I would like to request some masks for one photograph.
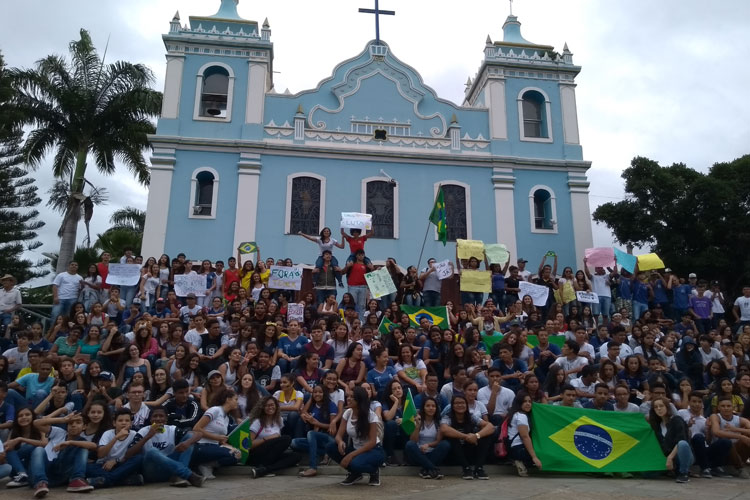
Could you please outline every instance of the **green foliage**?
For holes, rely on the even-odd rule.
[[[142,241],[142,234],[126,228],[110,228],[102,234],[98,234],[98,239],[94,247],[101,252],[109,252],[113,260],[119,259],[124,253],[125,248],[132,248],[134,255],[139,255]]]
[[[625,181],[626,200],[602,205],[593,214],[594,221],[605,223],[620,243],[641,246],[649,244],[668,266],[682,275],[695,271],[699,276],[721,280],[731,291],[737,291],[745,282],[750,284],[750,210],[750,154],[730,162],[714,164],[706,175],[681,164],[662,167],[658,163],[643,157],[636,157],[622,175]]]

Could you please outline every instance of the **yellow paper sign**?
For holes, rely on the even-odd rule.
[[[492,291],[491,284],[491,271],[467,270],[465,269],[461,271],[460,280],[460,291],[489,293]]]
[[[643,255],[639,255],[637,258],[638,262],[638,268],[640,271],[644,271],[660,269],[665,268],[665,265],[655,252]]]
[[[475,257],[481,261],[484,259],[484,243],[479,240],[469,240],[457,239],[458,258],[463,260],[471,257]]]

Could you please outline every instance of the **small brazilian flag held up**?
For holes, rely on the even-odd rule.
[[[532,441],[536,454],[542,463],[542,470],[566,472],[623,472],[656,471],[665,469],[666,459],[650,426],[641,413],[626,413],[557,406],[534,403],[532,411]]]
[[[450,328],[448,317],[447,307],[443,306],[433,307],[426,307],[401,305],[400,308],[410,319],[410,324],[415,327],[419,327],[422,318],[427,318],[432,325],[439,326],[443,330]]]
[[[256,242],[244,242],[239,245],[238,249],[241,255],[242,254],[249,254],[257,252],[258,248]]]
[[[384,336],[389,335],[392,331],[396,324],[387,318],[388,317],[383,316],[383,317],[378,328],[378,331],[381,337]]]
[[[407,392],[407,396],[404,405],[402,416],[401,427],[409,437],[415,429],[416,424],[415,419],[417,412],[411,393],[410,388]]]
[[[445,246],[447,242],[447,218],[443,191],[442,186],[438,188],[438,192],[435,201],[435,203],[429,218],[430,222],[436,226],[438,238],[443,244]]]
[[[246,463],[251,445],[250,424],[249,418],[245,418],[227,437],[228,437],[227,443],[240,451],[242,455],[240,461],[242,464]]]

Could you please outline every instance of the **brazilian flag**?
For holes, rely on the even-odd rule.
[[[438,326],[443,330],[450,328],[449,318],[446,306],[431,307],[426,307],[401,305],[400,308],[410,319],[410,326],[419,327],[422,318],[427,318],[432,325]]]
[[[381,337],[384,336],[389,335],[392,331],[396,324],[387,318],[388,317],[383,316],[383,317],[378,328],[378,331]]]
[[[257,252],[258,248],[257,247],[257,243],[255,242],[243,242],[239,245],[238,249],[241,255],[242,254],[249,254]]]
[[[417,410],[414,403],[410,389],[408,389],[406,398],[404,402],[404,407],[402,413],[401,427],[409,437],[414,432],[416,425],[415,418],[417,414]]]
[[[242,455],[240,461],[242,464],[246,463],[251,445],[250,424],[249,418],[245,418],[227,437],[227,443],[240,451]]]
[[[443,191],[440,185],[435,201],[435,203],[429,218],[430,222],[436,226],[438,238],[443,244],[445,246],[447,242],[447,218]]]
[[[665,470],[666,459],[649,424],[640,413],[626,413],[556,406],[534,403],[532,411],[531,436],[534,449],[544,471],[577,472],[628,472]]]

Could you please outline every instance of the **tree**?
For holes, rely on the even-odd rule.
[[[146,66],[122,61],[105,64],[95,48],[87,31],[82,29],[79,39],[69,44],[70,62],[59,56],[49,56],[37,62],[34,69],[13,71],[13,76],[18,91],[13,101],[21,124],[33,127],[23,144],[22,153],[31,167],[37,167],[49,152],[54,152],[52,166],[54,175],[69,184],[69,194],[60,232],[61,240],[57,271],[64,271],[75,250],[78,223],[82,214],[89,219],[93,211],[93,203],[84,192],[88,159],[94,162],[99,172],[110,175],[116,172],[115,158],[122,163],[144,186],[149,183],[150,175],[143,153],[149,146],[147,135],[156,132],[151,120],[157,116],[161,107],[161,93],[149,88],[154,81],[153,73]]]
[[[706,175],[680,164],[663,167],[656,162],[642,157],[635,157],[623,174],[627,199],[616,203],[607,203],[597,208],[593,215],[594,220],[606,224],[620,243],[641,246],[650,245],[667,265],[682,275],[695,271],[699,277],[719,280],[732,291],[736,292],[743,285],[750,282],[750,204],[750,154],[730,162],[714,164]]]
[[[14,92],[2,54],[0,54],[0,273],[11,274],[22,284],[32,278],[43,276],[48,272],[45,268],[49,261],[41,260],[35,262],[23,257],[23,252],[33,250],[41,246],[41,242],[36,241],[38,229],[44,226],[44,222],[37,220],[39,213],[35,208],[41,201],[37,194],[37,188],[34,184],[34,179],[27,177],[27,171],[19,166],[22,162],[21,145],[24,131],[14,123],[13,110],[8,104],[11,100]]]
[[[111,228],[103,233],[98,235],[98,239],[94,247],[103,252],[109,252],[113,260],[119,262],[119,258],[123,255],[126,248],[131,248],[136,256],[140,251],[142,240],[142,233],[138,233],[129,229],[123,228]]]
[[[146,212],[132,207],[125,207],[116,211],[111,215],[110,222],[113,226],[109,229],[124,229],[143,234],[145,225]]]

